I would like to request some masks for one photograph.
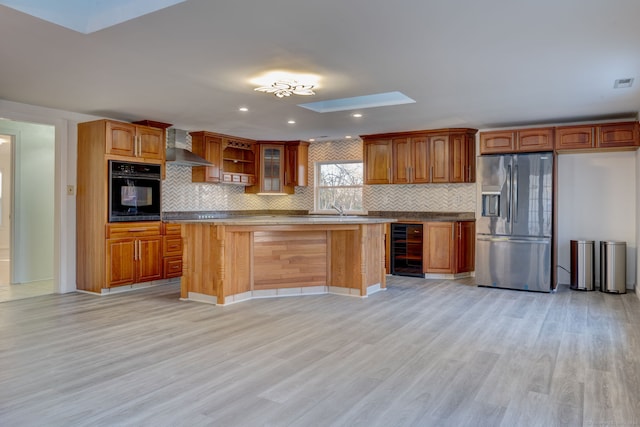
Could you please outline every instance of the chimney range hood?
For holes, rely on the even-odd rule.
[[[169,148],[167,148],[165,161],[177,165],[194,167],[192,166],[213,166],[213,164],[183,147],[186,147],[186,141],[187,131],[176,129],[168,129],[168,144]]]

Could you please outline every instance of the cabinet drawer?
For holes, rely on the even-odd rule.
[[[181,234],[181,225],[179,224],[163,223],[163,235],[175,235],[180,236]]]
[[[163,257],[176,256],[182,256],[182,251],[183,245],[182,238],[177,236],[164,236],[163,253]]]
[[[168,257],[164,259],[164,278],[169,278],[178,277],[182,276],[183,263],[182,262],[182,257]]]
[[[161,222],[139,222],[137,223],[128,223],[106,224],[106,238],[142,237],[143,236],[157,236],[161,235]]]

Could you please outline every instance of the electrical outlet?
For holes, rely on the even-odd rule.
[[[67,195],[72,196],[75,194],[75,187],[72,185],[67,185]]]

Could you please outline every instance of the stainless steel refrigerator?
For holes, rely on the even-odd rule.
[[[478,173],[481,187],[481,214],[476,224],[477,236],[476,280],[479,286],[546,292],[551,292],[551,275],[553,212],[553,152],[543,153],[499,155],[485,155],[479,157]]]

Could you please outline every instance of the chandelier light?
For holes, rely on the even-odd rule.
[[[253,90],[268,93],[273,93],[276,97],[281,98],[288,97],[292,95],[300,95],[304,96],[315,95],[313,90],[314,86],[313,84],[303,84],[294,80],[280,79],[272,83],[271,85],[258,87]]]

